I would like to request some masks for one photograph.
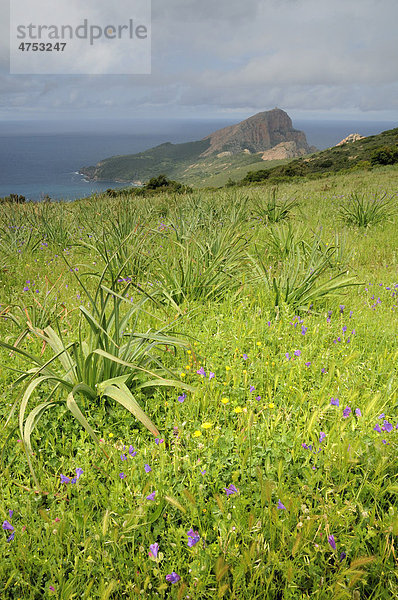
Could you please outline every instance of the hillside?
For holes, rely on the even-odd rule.
[[[243,183],[257,182],[267,180],[309,176],[315,177],[327,173],[334,173],[362,168],[366,169],[378,164],[383,165],[398,163],[398,127],[375,135],[358,139],[348,136],[347,140],[334,147],[315,153],[310,156],[296,159],[284,165],[262,170],[256,169],[249,172],[243,179]],[[349,139],[356,139],[350,142]]]
[[[291,119],[283,110],[274,109],[270,111],[261,112],[237,124],[221,129],[198,141],[179,144],[165,143],[140,153],[113,157],[105,159],[94,166],[84,167],[79,172],[91,180],[141,182],[162,173],[173,179],[191,183],[216,175],[222,171],[238,168],[240,177],[246,174],[249,170],[265,164],[268,158],[262,155],[276,148],[276,154],[271,159],[283,159],[306,155],[311,151],[304,133],[293,128]],[[245,167],[242,173],[240,167]]]

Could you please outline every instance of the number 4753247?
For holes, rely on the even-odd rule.
[[[53,43],[49,42],[45,43],[39,43],[23,42],[19,45],[18,49],[22,51],[29,51],[38,52],[36,51],[45,52],[49,52],[54,51],[59,52],[59,51],[63,52],[66,46],[66,43]]]

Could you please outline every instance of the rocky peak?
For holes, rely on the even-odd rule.
[[[310,150],[304,133],[293,128],[291,120],[287,113],[280,109],[276,108],[272,110],[261,112],[235,125],[229,126],[219,130],[211,134],[204,139],[210,141],[210,146],[201,156],[207,156],[214,153],[229,152],[236,154],[242,152],[246,149],[252,153],[266,151],[282,143],[289,142],[295,142],[299,154],[297,155],[308,153]]]
[[[340,146],[346,143],[352,143],[362,139],[364,139],[364,137],[357,133],[351,133],[345,138],[335,145],[337,146],[335,147]]]

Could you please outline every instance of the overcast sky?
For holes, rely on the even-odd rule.
[[[6,0],[0,0],[0,116],[1,120],[160,117],[241,117],[278,106],[296,118],[348,118],[398,121],[398,0],[152,0],[152,75],[53,75],[43,76],[9,75],[9,18]],[[111,5],[126,4],[126,0],[96,0],[97,10],[108,12]]]

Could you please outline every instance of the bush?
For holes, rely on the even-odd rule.
[[[398,146],[392,147],[386,146],[378,149],[374,151],[371,155],[371,163],[374,165],[378,164],[383,165],[389,165],[394,164],[398,162]]]

